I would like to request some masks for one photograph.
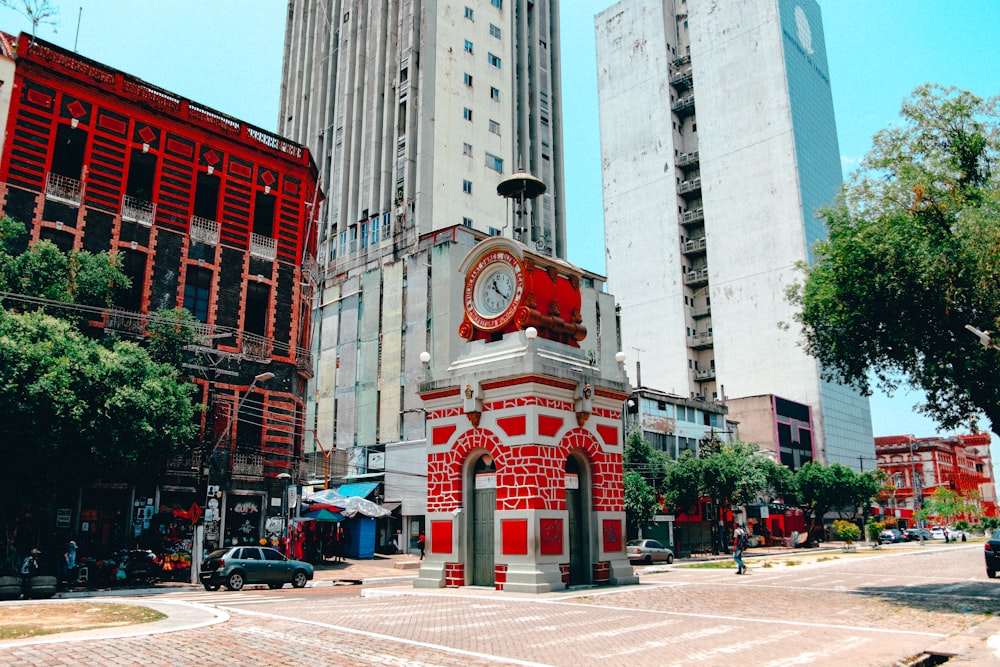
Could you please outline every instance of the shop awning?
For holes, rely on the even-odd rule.
[[[380,506],[390,512],[394,512],[396,510],[401,507],[401,502],[386,502]]]
[[[317,510],[313,510],[303,513],[301,518],[323,522],[338,522],[344,519],[343,515],[337,512],[333,512],[327,509],[319,509]]]
[[[366,499],[379,487],[379,482],[366,482],[364,483],[359,483],[343,484],[335,490],[338,495],[346,497],[351,497],[355,496]]]

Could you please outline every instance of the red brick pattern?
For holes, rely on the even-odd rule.
[[[562,582],[568,587],[570,582],[570,563],[560,563],[559,566],[561,578]]]
[[[502,591],[506,582],[508,565],[504,564],[495,564],[495,571],[494,579],[495,585],[495,590]]]
[[[445,586],[449,588],[455,588],[464,586],[465,581],[464,576],[464,564],[457,562],[445,562]]]
[[[592,567],[593,580],[595,584],[604,585],[610,583],[610,561],[600,561],[593,564]]]

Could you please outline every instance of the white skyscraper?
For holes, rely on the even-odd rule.
[[[781,461],[795,465],[813,457],[859,468],[861,459],[874,457],[868,400],[847,387],[822,381],[817,361],[804,353],[785,289],[803,278],[796,265],[810,260],[810,246],[826,233],[816,209],[833,200],[842,178],[820,9],[815,0],[754,0],[750,2],[709,2],[705,0],[622,0],[596,17],[608,285],[620,302],[623,349],[640,361],[642,384],[679,395],[726,402],[744,440],[757,440],[780,450]]]

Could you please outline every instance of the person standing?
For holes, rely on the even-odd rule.
[[[421,561],[424,557],[425,551],[425,533],[421,532],[418,537],[418,545],[420,553],[420,557]]]
[[[735,561],[738,567],[736,574],[738,575],[745,574],[747,570],[746,566],[743,560],[743,555],[748,543],[748,536],[746,531],[742,526],[738,526],[734,533],[733,552]]]

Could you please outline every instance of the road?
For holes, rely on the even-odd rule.
[[[751,560],[749,576],[735,576],[732,568],[664,567],[662,572],[643,574],[641,586],[542,596],[516,596],[475,588],[422,592],[403,587],[337,587],[209,593],[192,588],[156,596],[156,600],[174,600],[218,606],[230,615],[224,623],[160,635],[0,648],[0,665],[253,665],[611,665],[853,665],[890,665],[915,655],[983,622],[989,614],[1000,615],[1000,582],[986,579],[980,543],[887,549],[855,555],[832,551],[797,565],[790,559]]]

